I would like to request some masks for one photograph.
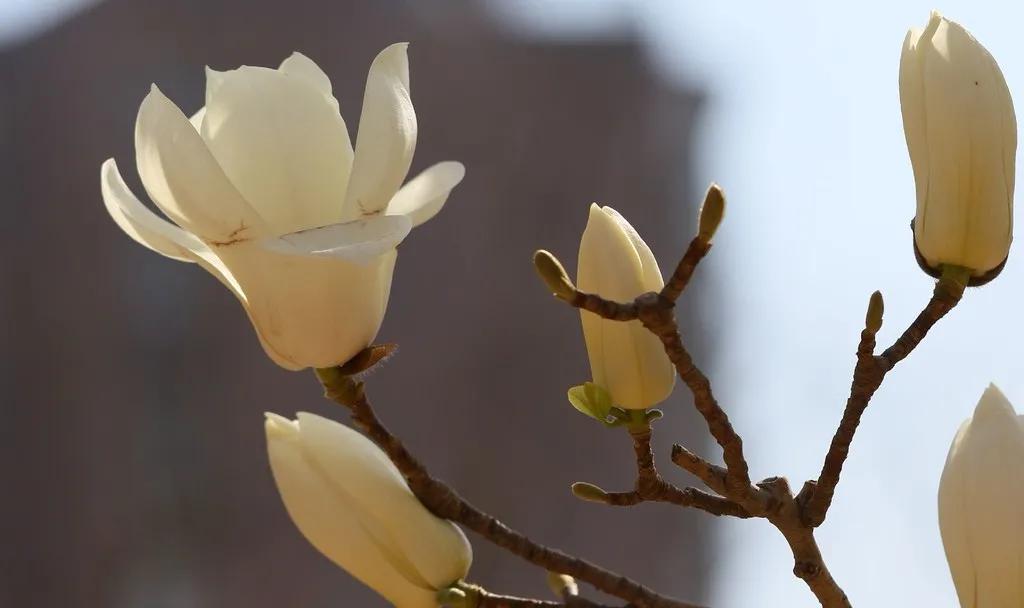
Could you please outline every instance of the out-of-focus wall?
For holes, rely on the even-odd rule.
[[[670,594],[701,599],[710,562],[698,515],[659,505],[617,511],[574,500],[567,488],[576,479],[625,490],[634,479],[629,440],[581,417],[565,402],[565,389],[589,378],[577,314],[549,297],[533,275],[529,257],[538,246],[556,251],[573,271],[576,247],[591,200],[612,204],[634,222],[669,273],[691,233],[696,202],[679,199],[688,177],[701,94],[669,88],[648,68],[640,43],[626,31],[612,38],[564,43],[514,38],[471,2],[407,2],[110,0],[0,57],[0,173],[4,210],[0,288],[2,413],[0,459],[6,466],[0,513],[0,605],[42,607],[383,606],[382,602],[315,552],[293,528],[278,498],[266,462],[261,412],[310,410],[344,420],[343,412],[323,400],[311,373],[288,373],[267,361],[235,299],[202,270],[157,256],[128,240],[105,214],[99,194],[99,164],[113,155],[137,193],[132,137],[136,108],[153,81],[188,114],[202,104],[204,63],[221,70],[242,64],[275,65],[295,49],[307,53],[330,74],[350,128],[355,131],[366,70],[374,54],[390,42],[409,39],[413,96],[421,129],[413,173],[439,160],[462,159],[469,174],[438,218],[417,229],[402,246],[389,313],[379,339],[401,343],[400,354],[369,379],[369,392],[383,418],[431,468],[476,503],[536,538],[620,570]],[[472,578],[495,591],[545,596],[543,574],[471,537],[477,553]],[[672,477],[665,455],[670,439],[698,447],[703,431],[680,389],[667,408],[659,457]],[[701,299],[686,295],[683,325],[696,356],[710,360],[700,332],[700,305],[714,295],[714,286],[699,278]]]

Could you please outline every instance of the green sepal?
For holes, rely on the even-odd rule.
[[[580,412],[605,424],[610,424],[609,415],[613,406],[610,393],[602,387],[591,382],[587,382],[582,385],[575,386],[569,389],[567,394],[569,402]]]

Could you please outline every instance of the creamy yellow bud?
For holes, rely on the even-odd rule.
[[[472,550],[462,531],[449,521],[437,518],[424,507],[410,490],[400,472],[382,451],[361,434],[339,423],[309,413],[299,413],[296,421],[268,413],[265,425],[271,469],[288,513],[302,534],[324,555],[399,608],[437,608],[437,593],[457,582],[467,574],[472,558]]]
[[[999,389],[991,384],[981,398],[972,417],[963,423],[953,440],[941,478],[938,496],[939,523],[946,555],[962,608],[995,608],[1024,606],[1024,581],[1020,569],[1024,558],[1024,418],[1016,415],[1013,407]]]
[[[994,58],[961,26],[934,13],[924,30],[912,29],[907,33],[902,52],[899,82],[904,129],[916,183],[917,205],[914,226],[915,245],[923,264],[935,273],[942,264],[968,267],[974,277],[994,276],[1007,257],[1012,237],[1012,217],[1017,131],[1013,104],[1003,76]]]
[[[614,404],[627,409],[645,409],[655,405],[669,396],[675,381],[675,370],[668,358],[659,339],[644,328],[638,320],[626,322],[607,320],[587,311],[581,311],[582,324],[594,383],[609,392]],[[580,243],[577,284],[578,289],[620,302],[629,301],[644,293],[661,289],[664,283],[658,264],[648,246],[628,222],[612,208],[593,204],[590,209],[589,219]]]

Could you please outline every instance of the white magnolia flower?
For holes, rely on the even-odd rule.
[[[940,529],[947,558],[962,608],[1013,608],[1024,606],[1024,417],[1017,416],[1012,405],[995,385],[990,385],[982,396],[972,417],[962,424],[952,443],[940,482],[938,500]]]
[[[102,194],[108,211],[121,228],[136,241],[171,258],[200,264],[233,292],[245,308],[269,356],[284,368],[326,367],[343,363],[374,340],[386,310],[397,247],[411,229],[436,215],[465,172],[459,162],[437,163],[403,186],[414,151],[417,129],[410,93],[406,43],[389,46],[376,57],[369,71],[354,152],[328,77],[308,58],[295,52],[276,69],[245,66],[225,73],[207,69],[206,105],[189,119],[154,86],[139,109],[135,135],[137,170],[148,194],[174,225],[147,209],[127,188],[112,158],[102,164]]]
[[[675,369],[669,360],[659,339],[643,327],[640,321],[621,322],[604,319],[590,312],[581,310],[582,324],[594,383],[608,392],[614,404],[629,409],[644,409],[654,406],[669,395],[675,383]],[[657,262],[648,246],[628,222],[614,209],[592,204],[587,225],[580,243],[577,284],[578,289],[617,301],[631,301],[642,293],[659,290],[665,285]]]
[[[1000,267],[1007,257],[1012,237],[1012,218],[1017,132],[1014,108],[1006,82],[994,58],[961,26],[934,13],[924,30],[910,29],[904,42],[900,68],[900,95],[905,133],[916,182],[917,208],[914,229],[916,247],[925,264],[936,270],[942,263],[970,268],[976,278]]]
[[[324,555],[399,608],[436,608],[438,591],[465,577],[472,561],[472,549],[461,530],[449,521],[440,519],[428,512],[409,489],[402,475],[384,453],[361,434],[339,423],[308,413],[299,413],[295,421],[268,412],[265,425],[271,469],[288,513],[303,535]]]

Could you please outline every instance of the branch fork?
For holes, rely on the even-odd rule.
[[[824,522],[862,415],[888,372],[918,346],[930,329],[959,302],[966,283],[964,269],[946,269],[925,309],[889,348],[876,355],[876,336],[882,325],[883,303],[880,292],[872,294],[857,350],[850,395],[818,478],[805,482],[796,496],[785,477],[770,477],[752,484],[741,437],[716,398],[709,378],[701,371],[685,347],[675,316],[676,302],[688,286],[701,260],[710,252],[712,238],[724,215],[724,196],[716,185],[710,186],[701,210],[698,231],[661,291],[642,294],[630,302],[617,302],[577,290],[556,257],[543,249],[534,255],[535,266],[553,295],[571,305],[614,321],[638,320],[659,339],[721,451],[724,466],[712,462],[677,444],[671,447],[671,461],[700,480],[711,492],[692,487],[681,488],[662,478],[654,462],[651,422],[658,417],[651,411],[630,412],[620,425],[628,429],[633,443],[637,474],[632,491],[608,492],[584,481],[573,484],[573,493],[580,498],[613,506],[630,506],[645,502],[661,502],[698,509],[717,516],[765,519],[780,531],[792,551],[794,575],[802,579],[824,608],[850,608],[850,601],[829,572],[813,533]],[[665,597],[632,580],[532,540],[470,504],[445,483],[435,478],[377,418],[357,377],[394,351],[391,346],[369,348],[345,366],[316,370],[327,396],[350,410],[353,422],[391,458],[423,505],[438,517],[457,522],[490,542],[551,573],[564,583],[555,590],[560,601],[533,600],[493,594],[479,587],[460,582],[449,590],[461,608],[507,608],[561,606],[573,608],[604,606],[577,596],[574,578],[638,608],[698,608],[693,604]]]

